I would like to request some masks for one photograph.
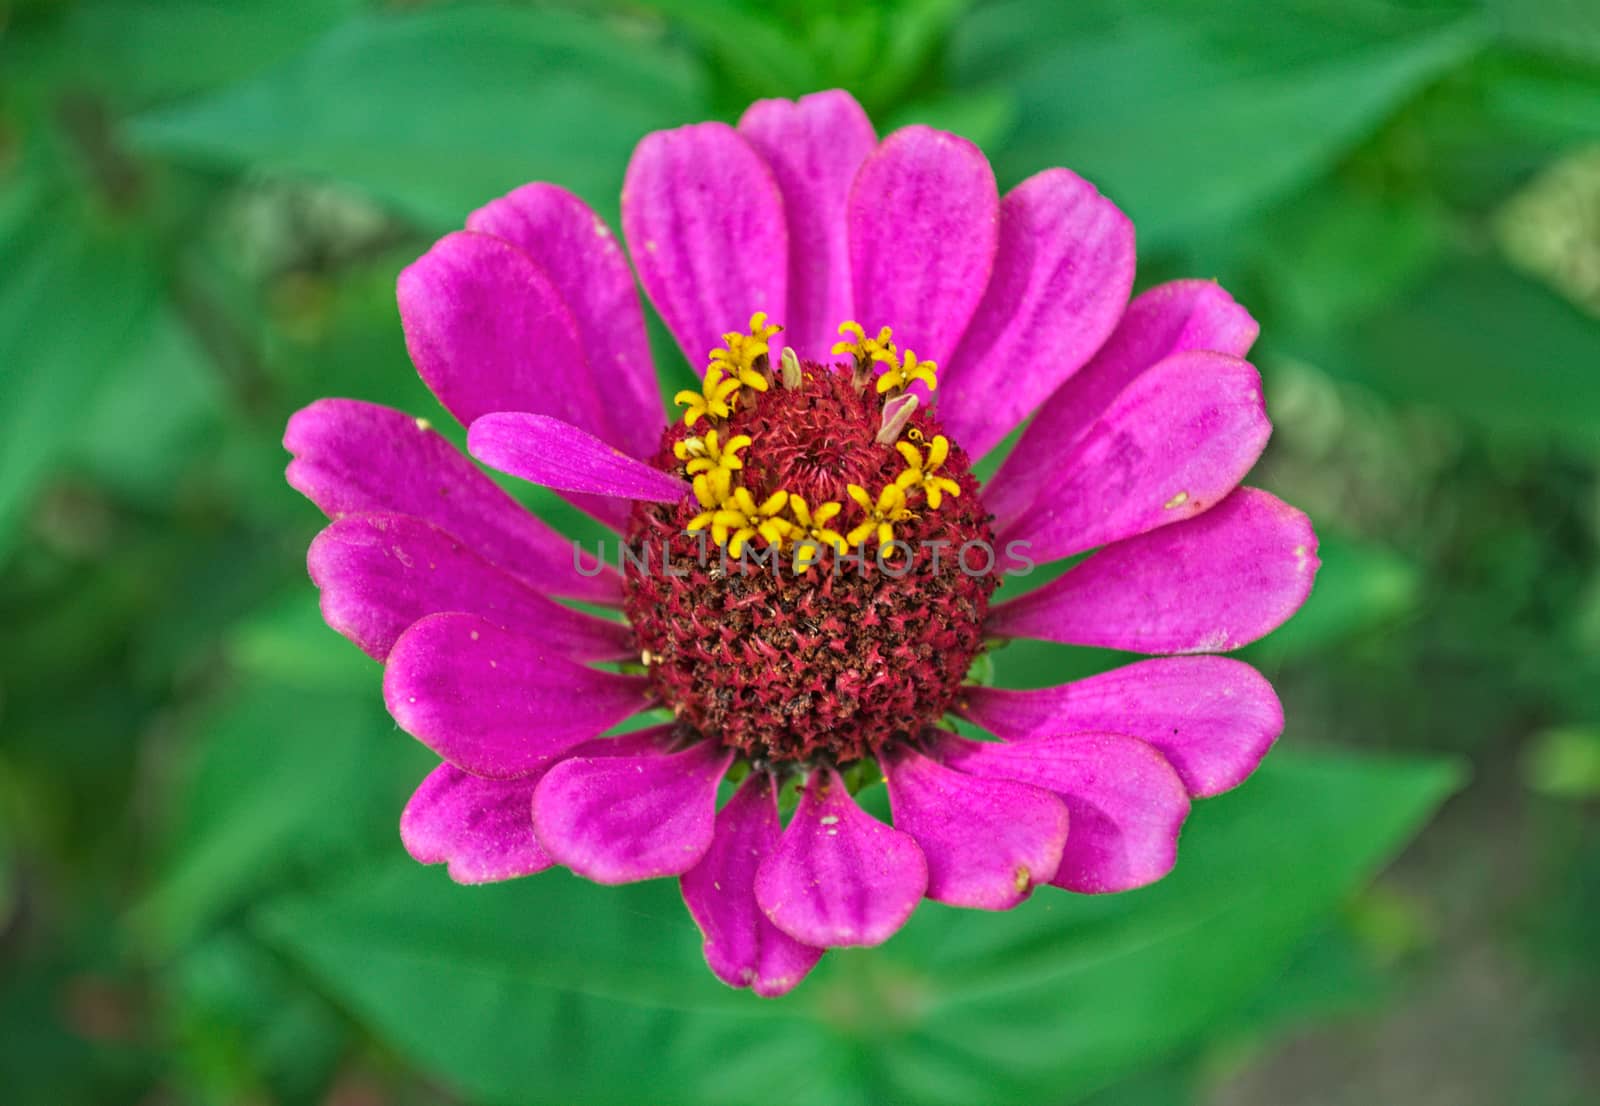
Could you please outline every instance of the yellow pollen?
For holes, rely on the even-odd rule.
[[[919,488],[929,508],[936,510],[940,507],[944,494],[959,498],[961,490],[958,483],[936,473],[948,457],[949,441],[942,435],[938,435],[929,443],[926,457],[910,442],[896,442],[896,449],[906,461],[908,467],[896,478],[895,485],[903,491]]]
[[[758,535],[770,545],[781,545],[790,532],[791,524],[780,516],[788,502],[788,492],[779,490],[757,505],[748,489],[741,487],[734,490],[733,495],[723,506],[712,514],[711,529],[714,540],[726,547],[730,556],[739,557],[746,543]]]
[[[767,324],[767,315],[763,312],[757,312],[750,318],[749,333],[729,332],[723,334],[724,346],[710,351],[711,368],[757,391],[766,391],[769,386],[768,378],[754,367],[757,359],[770,353],[770,339],[782,330],[780,326]]]
[[[692,483],[693,492],[701,510],[688,525],[686,529],[691,532],[698,532],[712,525],[716,514],[732,497],[732,473],[724,468],[696,475]]]
[[[691,476],[703,473],[726,472],[730,474],[743,468],[743,462],[737,453],[751,445],[752,439],[746,435],[734,435],[724,444],[720,444],[718,432],[714,429],[708,430],[703,438],[687,438],[674,445],[674,452],[678,459],[687,462],[686,471]]]
[[[876,338],[868,338],[862,325],[854,321],[846,321],[839,326],[838,331],[841,335],[854,335],[854,340],[840,341],[833,346],[831,351],[834,355],[851,354],[860,366],[877,359],[882,352],[893,350],[891,338],[892,332],[890,327],[883,327]]]
[[[919,361],[915,353],[908,348],[902,356],[892,346],[887,350],[881,352],[873,358],[889,366],[878,378],[876,385],[877,393],[883,394],[893,390],[902,390],[914,382],[921,380],[931,391],[937,389],[936,364],[931,361]]]
[[[893,524],[914,517],[906,503],[904,491],[894,483],[882,488],[875,501],[863,486],[851,484],[847,486],[848,495],[860,506],[867,518],[850,530],[845,540],[851,548],[863,544],[869,536],[875,536],[880,547],[894,541]]]
[[[687,390],[679,391],[674,398],[674,404],[687,407],[684,420],[686,425],[692,427],[702,418],[727,419],[732,413],[730,402],[741,386],[741,380],[726,378],[721,370],[714,366],[707,371],[700,391]]]
[[[822,503],[812,511],[803,497],[791,493],[788,498],[790,513],[794,517],[790,535],[796,544],[795,571],[804,573],[819,559],[821,548],[830,548],[843,555],[849,548],[843,536],[828,525],[843,510],[839,502]]]

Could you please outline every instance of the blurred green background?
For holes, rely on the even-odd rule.
[[[300,0],[0,0],[0,1101],[21,1104],[896,1104],[1574,1104],[1600,1101],[1600,558],[1600,4],[1592,0],[1230,0],[1224,2],[719,0],[546,5]],[[1122,205],[1139,226],[1141,286],[1176,275],[1216,276],[1255,312],[1276,437],[1254,478],[1313,515],[1326,565],[1303,614],[1246,653],[1281,689],[1287,735],[1250,784],[1195,808],[1175,875],[1147,891],[1093,900],[1047,892],[1003,917],[928,907],[883,949],[834,955],[790,1000],[764,1003],[714,983],[671,881],[604,891],[560,874],[466,890],[405,858],[394,828],[406,795],[431,762],[383,713],[376,666],[321,624],[302,558],[320,517],[283,483],[280,435],[289,412],[323,394],[385,401],[448,424],[408,366],[393,299],[395,273],[474,207],[530,178],[564,183],[614,217],[623,166],[645,130],[738,113],[752,99],[838,86],[855,91],[881,128],[930,121],[981,142],[1005,185],[1050,164],[1076,168]],[[995,655],[995,679],[1023,687],[1090,671],[1111,659],[1016,645]],[[684,371],[657,328],[662,365]]]

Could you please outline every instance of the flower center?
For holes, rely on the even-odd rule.
[[[834,349],[851,358],[832,365],[768,355],[768,339],[777,331],[757,315],[748,334],[727,334],[699,391],[679,393],[687,417],[666,431],[655,463],[694,480],[695,495],[677,504],[640,503],[629,532],[625,606],[656,689],[681,722],[758,762],[779,764],[826,760],[845,765],[916,735],[946,712],[982,644],[981,625],[999,576],[993,536],[965,453],[945,439],[936,420],[907,389],[916,381],[935,387],[934,366],[894,347],[887,329],[871,339],[851,323],[840,330],[855,337]]]

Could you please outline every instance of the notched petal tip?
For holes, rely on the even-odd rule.
[[[760,863],[776,846],[781,833],[774,783],[767,773],[753,772],[717,816],[712,845],[698,864],[682,876],[681,889],[685,904],[704,937],[703,950],[708,966],[719,979],[733,988],[749,988],[762,997],[777,997],[795,988],[818,962],[824,950],[800,943],[769,921],[758,904],[753,886]]]
[[[949,905],[990,910],[1009,910],[1028,898],[1037,884],[1049,882],[1059,867],[1070,830],[1067,806],[1049,791],[1023,783],[964,774],[906,747],[886,754],[885,771],[895,826],[913,837],[926,857],[929,876],[926,897]]]
[[[537,873],[553,865],[534,837],[528,809],[536,779],[500,781],[477,778],[444,763],[427,776],[407,804],[399,822],[402,842],[412,858],[424,864],[446,863],[449,877],[456,882],[469,885],[503,881]]]
[[[756,897],[768,919],[791,937],[812,947],[871,946],[885,942],[910,918],[928,885],[928,866],[913,838],[876,820],[858,807],[836,769],[815,769],[793,817],[776,847],[761,863],[756,876]]]
[[[1115,733],[1074,733],[1039,737],[1019,743],[983,743],[950,737],[941,746],[941,755],[951,768],[977,776],[1007,779],[1048,789],[1058,795],[1068,810],[1071,826],[1052,884],[1075,892],[1098,894],[1130,890],[1157,881],[1169,872],[1176,862],[1178,837],[1191,805],[1183,781],[1155,748],[1133,737]]]
[[[533,799],[533,830],[547,854],[579,875],[608,885],[681,874],[698,865],[712,843],[717,787],[732,758],[732,752],[703,741],[675,754],[656,749],[637,754],[594,757],[574,756],[553,767],[539,784]]]

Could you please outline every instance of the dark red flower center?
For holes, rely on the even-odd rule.
[[[767,546],[752,538],[739,560],[693,525],[705,508],[692,497],[676,505],[641,503],[634,509],[624,603],[653,683],[680,721],[758,762],[791,763],[824,758],[843,765],[918,734],[947,711],[982,644],[981,629],[991,594],[999,580],[993,534],[965,453],[953,443],[936,472],[960,490],[938,496],[936,509],[922,486],[907,484],[901,516],[892,522],[894,545],[880,546],[877,531],[848,553],[825,547],[806,551],[816,563],[798,572],[792,542]],[[749,436],[736,477],[757,504],[781,490],[802,498],[812,515],[828,502],[841,505],[826,526],[842,536],[870,521],[870,511],[850,495],[851,484],[875,497],[909,468],[895,440],[923,449],[940,435],[938,420],[919,410],[889,442],[880,440],[885,400],[852,364],[804,363],[794,387],[771,375],[763,357],[757,364],[773,383],[767,391],[742,388],[718,431],[723,445],[739,435]],[[656,464],[684,474],[683,443],[698,433],[680,422],[666,430]]]

